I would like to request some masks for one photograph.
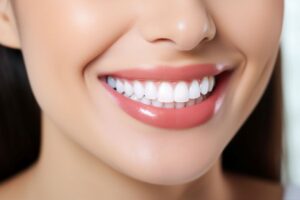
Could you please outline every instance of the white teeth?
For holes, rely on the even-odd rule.
[[[215,78],[212,76],[210,76],[209,79],[209,91],[210,93],[213,89],[215,84]]]
[[[189,99],[189,89],[187,83],[186,83],[182,81],[178,83],[177,83],[175,88],[174,91],[174,101],[177,102],[187,102]]]
[[[116,86],[117,92],[122,93],[124,92],[124,86],[122,82],[118,79],[116,81]]]
[[[116,88],[116,81],[113,77],[109,76],[108,75],[107,82],[112,88]]]
[[[137,99],[136,95],[133,94],[130,98],[131,99],[135,101],[138,101],[138,97]]]
[[[153,100],[152,101],[152,105],[156,107],[160,107],[160,109],[163,105],[163,103],[159,101]]]
[[[167,82],[162,82],[159,87],[158,94],[158,101],[163,102],[164,102],[168,103],[173,102],[173,89],[171,84]]]
[[[144,97],[143,99],[142,97],[141,103],[148,105],[152,104],[151,103],[151,100],[148,99]]]
[[[175,103],[173,102],[171,103],[164,103],[163,107],[166,108],[174,108],[175,107]]]
[[[125,81],[124,86],[125,96],[129,96],[128,97],[132,95],[133,93],[133,88],[129,82],[127,81]]]
[[[132,81],[120,79],[108,76],[106,80],[107,84],[111,87],[116,89],[116,91],[133,100],[138,101],[144,104],[162,108],[174,108],[178,109],[193,105],[202,101],[207,98],[207,94],[213,90],[215,86],[215,77],[211,76],[203,77],[202,81],[197,80],[193,80],[189,85],[186,81],[170,82],[164,81],[160,83],[156,83],[153,81],[147,81],[143,82],[136,80]]]
[[[189,91],[189,98],[192,99],[196,99],[200,97],[200,88],[199,84],[197,80],[193,80],[190,86]]]
[[[180,108],[184,108],[185,107],[185,103],[175,103],[175,108],[179,109]]]
[[[186,104],[186,106],[191,106],[195,104],[196,102],[196,100],[189,100]]]
[[[140,99],[144,96],[144,88],[141,82],[139,81],[135,81],[134,80],[133,85],[134,92],[137,98]]]
[[[206,95],[208,93],[209,87],[209,81],[207,77],[204,77],[201,82],[200,85],[200,90],[201,94]]]
[[[145,97],[149,99],[153,100],[157,98],[157,90],[155,84],[151,81],[147,81],[145,84]]]

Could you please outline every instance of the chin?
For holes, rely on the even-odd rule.
[[[122,173],[128,177],[138,181],[150,184],[159,185],[163,185],[167,186],[178,185],[186,184],[200,178],[206,174],[215,165],[218,158],[219,158],[219,154],[212,152],[208,152],[212,150],[208,150],[204,153],[199,153],[198,156],[193,155],[189,156],[181,156],[175,152],[170,152],[170,155],[158,155],[151,157],[148,155],[144,155],[140,157],[135,157],[135,159],[129,159],[127,156],[127,159],[119,162],[118,165],[114,165],[113,168]]]

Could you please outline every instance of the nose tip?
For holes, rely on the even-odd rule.
[[[201,45],[211,40],[215,37],[216,33],[216,27],[213,19],[208,14],[202,5],[197,5],[196,9],[194,4],[189,7],[183,7],[173,2],[172,4],[172,9],[164,10],[164,12],[160,12],[156,11],[152,13],[146,13],[149,18],[144,19],[140,22],[139,27],[141,34],[145,40],[152,43],[165,42],[170,43],[177,49],[183,51],[188,51],[192,50]]]
[[[215,25],[212,25],[212,24],[209,20],[197,20],[194,22],[183,19],[182,20],[178,20],[175,24],[174,30],[171,30],[167,39],[168,40],[174,44],[177,48],[177,49],[187,51],[194,49],[198,46],[199,46],[208,41],[212,40],[215,36],[216,28],[215,30]],[[157,35],[157,39],[161,36]],[[155,38],[154,40],[151,41],[155,41]],[[200,23],[196,22],[197,21]]]

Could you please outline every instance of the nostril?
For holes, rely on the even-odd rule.
[[[201,44],[207,43],[207,42],[211,40],[207,37],[205,37],[201,42]]]
[[[213,37],[210,37],[208,36],[204,38],[203,39],[199,44],[200,45],[206,44],[207,43],[211,41],[212,41]]]
[[[157,38],[159,39],[155,39],[154,42],[165,42],[174,43],[171,39],[165,38]]]

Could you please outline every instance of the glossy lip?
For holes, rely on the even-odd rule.
[[[221,97],[227,85],[231,72],[223,67],[221,71],[216,65],[209,64],[203,65],[193,65],[177,68],[162,67],[144,70],[143,69],[127,70],[110,73],[101,74],[98,78],[103,86],[109,93],[112,98],[116,101],[118,106],[133,118],[152,126],[169,129],[185,129],[194,127],[205,123],[212,118],[215,113],[218,101]],[[120,77],[128,79],[157,80],[184,80],[193,79],[205,76],[213,75],[215,76],[221,74],[217,79],[215,87],[211,94],[203,101],[192,106],[186,107],[179,109],[161,108],[148,105],[132,100],[117,92],[106,83],[105,78],[108,75]]]

